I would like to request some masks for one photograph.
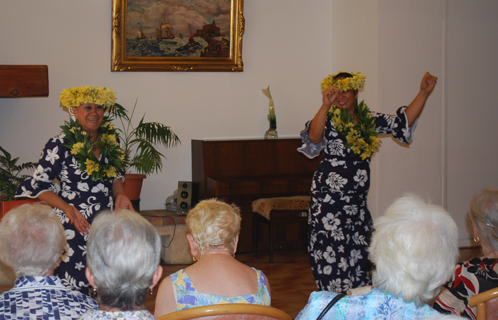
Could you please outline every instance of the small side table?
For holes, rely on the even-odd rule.
[[[190,252],[190,248],[186,237],[187,231],[185,220],[186,216],[179,216],[176,212],[162,209],[164,210],[143,210],[139,213],[153,225],[161,237],[162,248],[161,253],[162,260],[167,264],[193,264],[192,256]]]
[[[252,206],[254,225],[253,244],[254,242],[254,255],[257,256],[258,252],[259,222],[262,221],[269,223],[269,261],[273,263],[273,258],[277,226],[289,223],[294,223],[307,224],[307,214],[309,206],[310,196],[293,196],[291,197],[267,198],[261,198],[253,201]],[[304,247],[307,248],[307,237],[304,237]]]

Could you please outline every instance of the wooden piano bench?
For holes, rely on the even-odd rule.
[[[252,202],[253,220],[253,231],[254,255],[258,256],[259,230],[259,223],[263,221],[269,224],[269,232],[268,236],[269,242],[269,260],[271,264],[273,261],[273,257],[276,240],[277,226],[281,226],[293,223],[299,223],[301,230],[304,230],[304,248],[307,249],[307,214],[309,206],[310,196],[291,196],[289,197],[267,198],[261,198]]]

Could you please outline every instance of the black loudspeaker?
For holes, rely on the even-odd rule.
[[[177,215],[185,215],[198,203],[199,199],[199,184],[194,182],[180,181],[178,183],[177,204],[178,208],[177,211]]]

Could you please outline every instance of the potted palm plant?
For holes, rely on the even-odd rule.
[[[0,220],[5,214],[5,213],[14,208],[23,204],[31,202],[37,202],[37,199],[29,199],[25,198],[21,199],[15,199],[14,196],[20,183],[29,176],[20,174],[24,169],[32,169],[36,168],[37,163],[29,162],[18,164],[19,157],[13,159],[10,153],[0,146],[0,150],[2,154],[0,154]]]
[[[139,200],[143,180],[147,175],[160,172],[162,169],[162,161],[165,156],[156,148],[161,145],[167,148],[175,146],[181,142],[177,135],[167,126],[161,123],[144,121],[145,113],[142,117],[138,124],[134,127],[132,120],[136,109],[138,98],[129,116],[127,110],[119,104],[115,104],[110,110],[110,113],[113,118],[119,120],[121,124],[121,128],[116,129],[120,134],[121,144],[125,157],[125,179],[124,188],[125,193],[131,200],[135,210],[139,211]]]

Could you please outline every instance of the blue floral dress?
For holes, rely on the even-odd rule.
[[[323,149],[324,157],[313,177],[308,222],[309,245],[308,249],[310,261],[315,280],[319,289],[348,294],[350,289],[371,284],[370,274],[371,264],[368,258],[368,249],[373,229],[373,222],[367,206],[367,195],[370,184],[370,158],[363,160],[349,148],[344,148],[347,142],[346,137],[336,131],[333,122],[329,116],[326,122],[323,140],[316,145],[309,140],[308,132],[311,121],[307,121],[305,129],[301,133],[302,142],[298,150],[310,158],[317,157]],[[405,111],[406,107],[402,107],[397,110],[396,116],[370,112],[375,119],[376,131],[380,134],[392,134],[394,138],[403,143],[411,143],[414,126],[408,127]]]
[[[70,153],[70,149],[64,146],[65,135],[62,133],[48,141],[42,153],[37,167],[32,177],[26,180],[19,186],[16,196],[21,197],[37,198],[43,192],[51,190],[67,203],[76,207],[87,221],[91,224],[98,212],[105,210],[113,210],[113,192],[112,186],[115,180],[121,177],[122,173],[118,173],[118,177],[101,181],[95,181],[90,178],[85,171],[80,171],[77,159]],[[55,270],[55,274],[62,280],[63,284],[74,289],[88,294],[89,285],[85,276],[86,260],[86,245],[88,234],[84,235],[77,231],[64,212],[60,209],[54,208],[65,230],[68,245],[63,254],[60,266]],[[106,157],[101,157],[100,161],[107,161]],[[54,178],[60,182],[60,186],[54,182]]]
[[[327,320],[331,319],[338,320],[361,320],[365,319],[374,320],[410,320],[439,319],[438,312],[426,304],[419,306],[412,302],[406,303],[402,297],[397,297],[384,293],[374,287],[368,294],[347,296],[342,297],[325,315],[322,319]],[[327,305],[336,295],[335,293],[324,291],[312,293],[307,304],[295,319],[298,320],[313,320],[317,318]]]
[[[218,304],[237,303],[256,304],[269,306],[271,303],[271,298],[268,289],[268,284],[267,279],[263,272],[260,271],[253,268],[257,272],[258,289],[258,293],[249,295],[231,297],[227,296],[220,296],[212,294],[208,294],[202,293],[197,290],[185,271],[182,269],[175,273],[170,275],[173,283],[177,308],[176,311],[202,306]]]

